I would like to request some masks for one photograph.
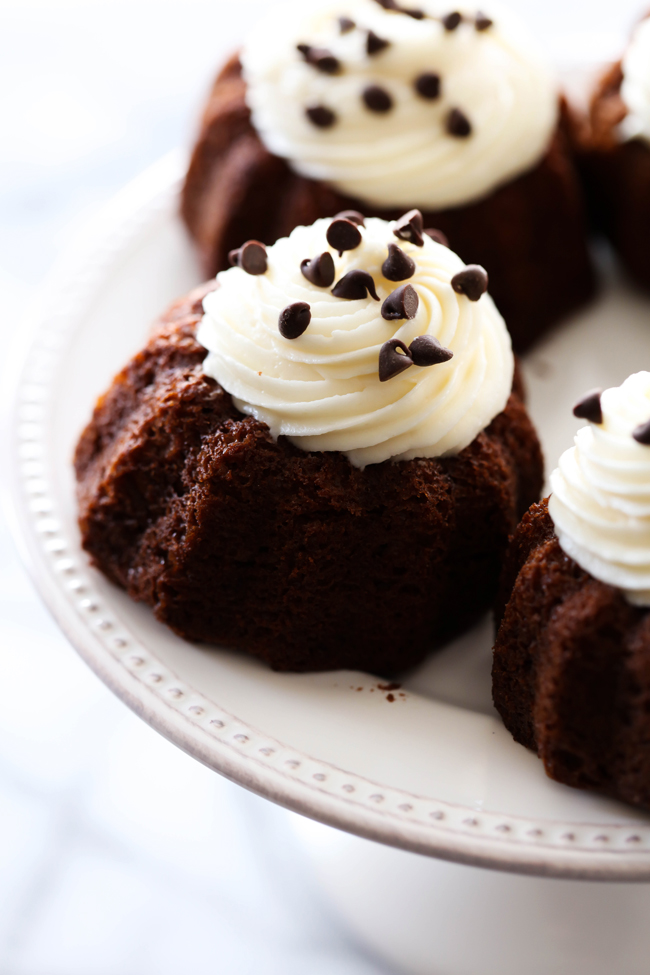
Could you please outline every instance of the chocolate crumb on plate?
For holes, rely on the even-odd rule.
[[[634,430],[632,436],[637,442],[643,445],[650,445],[650,420],[637,426]]]
[[[417,313],[419,305],[419,298],[417,293],[411,285],[407,284],[398,288],[389,295],[384,301],[381,308],[381,315],[386,321],[407,320],[413,319]]]
[[[346,251],[352,250],[359,246],[362,239],[357,224],[350,219],[344,218],[335,218],[329,226],[326,234],[327,242],[338,251],[340,256]]]
[[[471,301],[477,301],[487,291],[488,285],[488,275],[484,268],[478,265],[470,264],[451,278],[451,286],[456,293],[464,295]]]
[[[390,94],[383,88],[377,85],[372,85],[365,88],[362,94],[362,98],[364,103],[369,110],[378,113],[384,113],[390,111],[393,105],[393,100]]]
[[[471,123],[465,114],[458,108],[452,108],[447,116],[446,123],[447,132],[451,135],[462,138],[469,136],[472,130]]]
[[[389,243],[388,248],[389,253],[388,256],[382,265],[382,272],[385,278],[391,281],[400,281],[405,280],[413,276],[416,267],[415,263],[397,244]]]
[[[442,18],[442,24],[446,31],[450,32],[456,30],[462,21],[463,18],[460,12],[455,11],[448,14]]]
[[[424,243],[423,236],[423,218],[421,213],[418,209],[413,209],[404,214],[396,223],[393,232],[398,238],[409,242],[421,247]]]
[[[309,304],[305,302],[294,302],[284,308],[280,314],[278,324],[281,335],[287,339],[296,339],[306,331],[311,319],[311,313]]]
[[[365,218],[363,214],[355,210],[343,210],[334,215],[333,220],[342,219],[351,221],[360,226],[365,226]]]
[[[408,348],[403,341],[396,339],[391,339],[384,343],[380,349],[379,358],[379,365],[378,369],[380,382],[384,382],[394,377],[412,366],[413,362],[409,354]]]
[[[475,18],[475,26],[476,30],[480,32],[484,31],[488,29],[493,25],[493,21],[482,12],[478,11]]]
[[[415,338],[409,347],[410,355],[415,365],[422,367],[427,367],[449,361],[453,356],[453,352],[449,349],[443,346],[436,337],[428,335],[422,335]]]
[[[316,127],[323,128],[330,128],[336,121],[336,115],[332,110],[322,105],[318,105],[305,108],[305,113],[309,119]]]
[[[603,423],[603,418],[601,402],[602,389],[593,389],[588,392],[577,402],[573,408],[573,415],[578,418],[587,420],[592,423],[599,424]]]
[[[255,240],[249,240],[243,244],[240,248],[230,251],[228,255],[229,262],[231,266],[238,266],[251,275],[262,275],[268,270],[267,252],[264,244]]]
[[[372,56],[380,52],[390,46],[390,42],[380,37],[371,30],[369,30],[367,34],[366,45],[366,51],[369,56]]]
[[[353,269],[346,274],[340,279],[332,290],[332,295],[336,297],[350,300],[354,300],[366,298],[368,294],[375,300],[379,301],[373,278],[368,272],[358,269]]]
[[[333,259],[330,253],[327,251],[311,259],[307,258],[302,261],[300,267],[303,276],[313,284],[318,287],[328,287],[333,283],[335,275],[335,269]]]
[[[437,229],[433,228],[426,228],[424,231],[425,234],[430,237],[433,241],[442,245],[449,248],[449,241],[446,235],[441,231]]]
[[[414,86],[418,94],[422,97],[429,100],[434,100],[440,97],[441,87],[441,80],[438,74],[431,72],[424,72],[415,79]]]
[[[349,32],[356,28],[356,22],[349,18],[345,16],[341,16],[338,20],[341,35]]]

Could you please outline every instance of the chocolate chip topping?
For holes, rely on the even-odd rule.
[[[312,259],[307,258],[302,261],[300,267],[302,273],[305,278],[317,287],[328,287],[333,283],[335,275],[335,271],[333,259],[330,253],[326,251]]]
[[[650,445],[650,419],[644,423],[637,426],[632,433],[633,438],[639,443],[643,445]]]
[[[294,302],[284,308],[280,314],[278,323],[280,332],[283,337],[287,339],[296,339],[306,331],[311,319],[311,313],[309,304],[305,302]]]
[[[312,47],[306,44],[298,44],[297,49],[302,54],[305,61],[320,71],[327,74],[335,74],[339,72],[341,68],[340,62],[328,49]]]
[[[384,301],[381,308],[381,315],[385,320],[390,321],[409,319],[410,320],[414,318],[417,312],[419,304],[419,298],[417,292],[409,283],[398,288],[389,295]]]
[[[475,26],[476,30],[480,32],[484,31],[488,29],[492,26],[493,22],[490,18],[480,11],[477,11],[475,19]]]
[[[393,243],[388,243],[388,256],[382,266],[382,272],[385,278],[391,281],[401,281],[412,277],[415,271],[415,262],[397,245]]]
[[[351,300],[363,299],[369,295],[375,300],[379,301],[373,278],[368,272],[356,269],[350,271],[340,279],[332,290],[332,295],[339,298]]]
[[[384,113],[389,111],[393,105],[393,101],[391,95],[383,88],[377,85],[372,85],[365,88],[362,94],[362,98],[367,108],[371,111],[379,113]]]
[[[260,275],[265,273],[268,268],[267,255],[265,245],[259,241],[249,240],[243,244],[240,248],[230,251],[228,255],[229,263],[233,266],[237,266],[243,269],[247,273],[253,275]]]
[[[380,52],[389,46],[390,42],[378,36],[370,29],[367,34],[366,45],[367,55],[372,56]]]
[[[433,100],[439,98],[441,90],[441,80],[438,74],[429,72],[425,72],[418,76],[414,82],[414,86],[418,94],[425,99]]]
[[[573,415],[578,418],[587,420],[596,424],[602,424],[603,418],[601,403],[602,389],[593,389],[588,392],[577,402],[573,408]]]
[[[453,356],[453,352],[442,345],[436,337],[427,335],[422,335],[413,340],[409,348],[410,355],[414,364],[421,367],[427,367],[449,361]]]
[[[379,355],[379,367],[378,369],[380,382],[384,382],[403,372],[413,364],[408,348],[403,341],[396,339],[391,339],[384,343],[381,347]]]
[[[340,33],[343,34],[347,33],[355,29],[356,25],[355,21],[345,16],[341,16],[338,21],[339,25]]]
[[[333,218],[334,220],[339,219],[343,219],[351,221],[360,226],[365,226],[365,218],[363,214],[355,210],[344,210],[336,214]]]
[[[317,105],[306,108],[305,112],[310,121],[317,127],[322,128],[330,128],[336,121],[336,115],[332,110],[322,105]]]
[[[425,228],[424,233],[436,242],[446,247],[449,247],[449,241],[447,237],[443,232],[438,229],[432,228]]]
[[[416,8],[406,9],[408,8],[402,8],[401,11],[404,14],[412,18],[417,20],[421,20],[425,18],[425,14],[423,10]]]
[[[389,10],[398,10],[398,5],[396,0],[375,0],[376,3],[384,9]]]
[[[413,209],[402,216],[397,222],[394,228],[393,232],[398,238],[409,242],[421,247],[424,243],[423,236],[423,218],[421,213],[418,209]]]
[[[460,12],[454,11],[442,18],[442,23],[445,29],[450,32],[456,30],[460,24],[463,18]]]
[[[469,136],[472,130],[471,123],[463,112],[457,108],[452,108],[447,116],[446,123],[447,132],[451,135],[463,138]]]
[[[486,271],[481,266],[470,264],[451,278],[451,286],[456,293],[464,295],[471,301],[476,301],[487,291],[488,285],[488,276]]]
[[[328,243],[339,252],[340,257],[344,251],[352,250],[359,246],[362,238],[360,232],[356,223],[349,219],[339,217],[334,219],[328,228],[326,236]]]

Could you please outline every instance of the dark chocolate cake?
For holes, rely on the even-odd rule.
[[[540,448],[516,383],[505,410],[456,457],[376,463],[362,469],[353,467],[343,453],[301,451],[282,436],[275,442],[265,424],[236,410],[230,395],[201,370],[206,351],[194,338],[203,299],[211,284],[173,305],[157,325],[146,348],[127,365],[100,400],[78,446],[75,457],[82,541],[96,566],[133,598],[151,605],[156,616],[184,638],[245,649],[277,669],[303,671],[343,667],[389,674],[416,664],[430,648],[463,629],[493,600],[502,556],[518,518],[540,491],[542,468]]]
[[[586,244],[582,193],[569,149],[567,114],[563,103],[560,122],[547,153],[536,166],[479,201],[449,209],[423,212],[425,226],[439,228],[462,259],[485,266],[490,276],[490,292],[507,323],[515,349],[524,350],[543,330],[590,299],[596,286]],[[197,245],[206,276],[228,267],[228,252],[249,237],[270,244],[296,227],[350,208],[389,220],[397,219],[405,209],[379,209],[339,193],[326,184],[297,175],[286,162],[265,149],[250,121],[239,59],[235,55],[219,74],[208,101],[183,191],[182,215]]]
[[[515,740],[538,753],[550,777],[572,786],[601,792],[650,810],[650,612],[630,604],[619,589],[595,579],[561,549],[545,501],[532,506],[517,529],[506,560],[500,602],[500,621],[494,654],[493,689],[494,704]]]

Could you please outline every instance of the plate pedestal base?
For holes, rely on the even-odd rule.
[[[292,824],[302,847],[328,897],[349,928],[371,950],[405,975],[578,975],[611,975],[615,970],[630,975],[647,975],[650,952],[650,884],[591,882],[522,876],[455,864],[397,850],[338,831],[291,814]]]

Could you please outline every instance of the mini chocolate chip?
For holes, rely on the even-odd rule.
[[[488,29],[492,26],[493,22],[490,18],[480,11],[477,11],[475,18],[475,26],[476,30],[480,32],[484,31]]]
[[[456,30],[460,24],[463,18],[460,12],[454,11],[442,18],[442,23],[445,29],[450,32]]]
[[[577,402],[573,408],[573,415],[578,418],[587,420],[596,424],[602,424],[603,418],[601,403],[601,399],[602,389],[593,389],[588,392]]]
[[[413,209],[402,216],[397,222],[393,231],[394,235],[401,239],[410,242],[420,247],[424,245],[423,235],[423,218],[421,213],[418,209]]]
[[[457,108],[453,108],[449,113],[446,120],[446,128],[448,133],[456,137],[466,137],[470,135],[472,130],[471,123],[463,112]]]
[[[332,126],[336,120],[336,115],[332,110],[322,105],[315,105],[317,106],[308,107],[305,112],[310,121],[316,126],[320,128],[327,128]]]
[[[442,345],[436,337],[428,335],[422,335],[413,340],[409,348],[409,351],[414,364],[421,367],[427,367],[449,361],[453,356],[453,352]]]
[[[364,102],[367,108],[373,112],[382,113],[388,112],[392,108],[393,102],[391,95],[384,89],[377,85],[371,85],[364,89],[362,96]]]
[[[355,21],[345,16],[341,16],[338,21],[339,25],[340,33],[343,34],[347,33],[355,29],[356,25]]]
[[[381,347],[379,355],[379,365],[378,369],[380,382],[384,382],[403,372],[413,364],[408,348],[405,343],[398,339],[391,339],[384,343]]]
[[[366,47],[367,54],[372,56],[380,52],[390,46],[390,42],[378,36],[370,29],[367,34]]]
[[[352,250],[360,245],[362,239],[360,232],[356,223],[349,219],[341,218],[335,218],[329,226],[326,234],[327,242],[339,252],[340,257],[344,251]]]
[[[318,287],[328,287],[333,283],[335,275],[335,271],[333,259],[329,252],[325,252],[312,259],[307,258],[302,261],[300,266],[303,276],[313,284]]]
[[[414,86],[418,94],[425,99],[433,100],[439,98],[441,90],[441,83],[439,74],[429,72],[425,72],[418,76],[414,82]]]
[[[389,10],[395,10],[399,9],[396,0],[375,0],[376,3],[384,9]]]
[[[335,74],[339,72],[341,68],[340,62],[331,52],[326,49],[313,47],[301,44],[297,45],[298,49],[303,55],[304,59],[311,65],[321,72],[328,74]]]
[[[294,302],[284,308],[280,314],[278,323],[280,332],[283,337],[287,339],[296,339],[306,331],[311,319],[311,313],[309,304],[305,302]]]
[[[365,226],[365,218],[363,214],[355,210],[344,210],[334,215],[333,219],[343,219],[351,221],[360,226]]]
[[[267,255],[266,249],[264,244],[258,241],[251,240],[244,243],[240,248],[230,251],[228,256],[230,264],[240,267],[247,273],[253,275],[260,275],[265,273],[268,268]]]
[[[643,445],[650,445],[650,420],[637,426],[632,433],[633,438],[639,443]]]
[[[415,271],[415,262],[397,245],[393,243],[388,243],[388,256],[382,266],[382,272],[385,278],[391,281],[401,281],[412,277]]]
[[[446,247],[449,247],[449,241],[446,235],[441,231],[437,229],[433,228],[426,228],[423,232],[427,235],[433,240],[438,243]]]
[[[413,8],[409,9],[405,8],[402,8],[401,12],[406,15],[414,19],[418,20],[422,20],[426,17],[424,11],[418,8]]]
[[[358,269],[353,269],[343,276],[337,283],[331,292],[333,296],[350,300],[354,300],[366,298],[368,294],[375,300],[379,301],[373,278],[369,273]]]
[[[417,292],[409,283],[401,286],[391,293],[384,301],[381,308],[381,315],[385,320],[390,321],[409,319],[410,320],[416,316],[419,304],[419,298]]]
[[[464,295],[471,301],[476,301],[487,291],[488,285],[488,276],[486,271],[481,266],[470,264],[451,278],[451,286],[456,293]]]

